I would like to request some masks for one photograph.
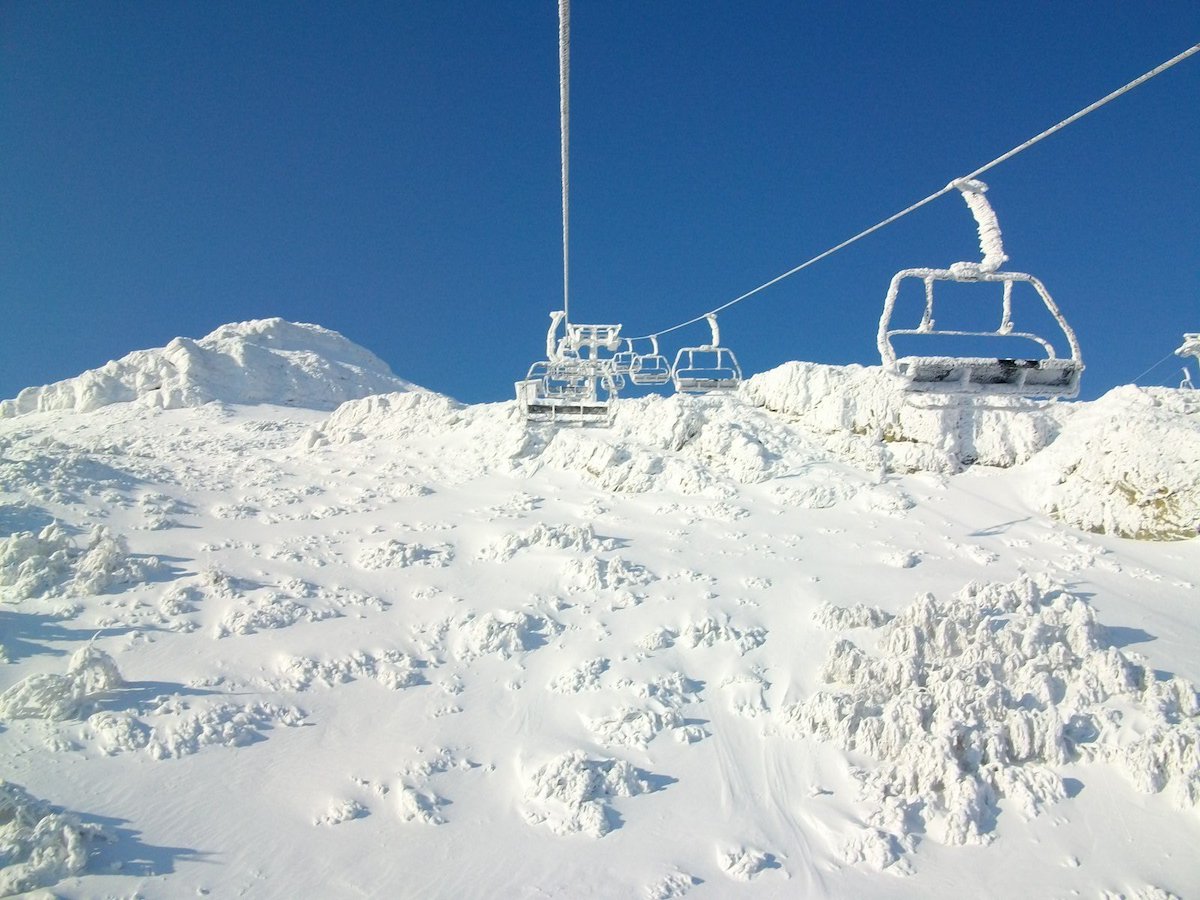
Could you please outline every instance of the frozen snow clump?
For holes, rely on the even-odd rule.
[[[613,541],[596,535],[591,525],[555,524],[539,523],[524,531],[508,533],[483,548],[478,555],[481,560],[500,562],[508,561],[522,551],[533,548],[590,553],[602,550],[611,550],[616,545]]]
[[[53,811],[48,804],[33,797],[20,786],[0,779],[0,896],[8,896],[50,886],[63,879],[83,873],[87,866],[90,841],[109,839],[101,826],[81,823],[77,817],[69,813]]]
[[[96,700],[123,686],[124,682],[112,657],[90,644],[72,654],[66,675],[44,674],[30,675],[0,694],[0,719],[42,719],[52,721],[62,721],[80,718]]]
[[[524,818],[531,824],[545,824],[557,834],[581,834],[598,838],[619,826],[619,818],[610,803],[610,798],[635,796],[655,790],[647,774],[624,761],[613,759],[590,759],[582,751],[574,750],[553,758],[532,772],[526,780]]]
[[[1054,440],[1065,414],[1059,407],[1037,408],[1019,399],[990,397],[982,400],[955,398],[954,402],[940,402],[935,398],[919,405],[906,401],[895,380],[880,367],[832,366],[803,362],[790,362],[749,379],[740,390],[745,399],[763,408],[788,415],[797,424],[823,437],[826,447],[842,459],[859,466],[893,472],[926,471],[952,473],[971,463],[1007,467],[1026,461]]]
[[[157,558],[138,558],[130,556],[123,538],[113,535],[105,526],[95,526],[88,535],[86,545],[82,549],[60,524],[52,523],[38,532],[18,532],[0,540],[0,587],[8,587],[11,599],[20,600],[41,597],[76,597],[105,592],[117,585],[142,583],[162,567]]]
[[[1200,803],[1200,709],[1194,689],[1180,679],[1160,680],[1136,658],[1109,646],[1089,604],[1056,585],[1024,576],[1009,584],[970,584],[947,603],[925,594],[880,629],[877,656],[869,655],[844,638],[833,643],[820,675],[831,687],[785,709],[782,715],[800,731],[878,761],[876,766],[854,771],[870,811],[866,830],[847,846],[847,859],[889,867],[914,848],[921,834],[945,844],[988,843],[1002,806],[1031,818],[1067,795],[1057,767],[1078,758],[1114,761],[1142,791],[1169,790],[1179,804],[1193,808]],[[1134,729],[1111,711],[1133,705],[1150,727]]]

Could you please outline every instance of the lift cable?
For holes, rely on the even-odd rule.
[[[953,180],[944,187],[921,200],[745,293],[713,309],[673,326],[631,339],[642,340],[663,335],[702,321],[708,316],[721,312],[747,299],[877,231],[954,190],[960,182],[974,179],[1144,83],[1200,51],[1200,42],[1121,87],[968,174]],[[564,240],[565,236],[565,189],[564,185]],[[565,176],[565,140],[564,136],[564,180]]]

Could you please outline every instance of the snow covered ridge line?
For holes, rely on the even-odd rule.
[[[213,401],[244,404],[268,403],[330,410],[346,401],[377,393],[423,390],[395,376],[378,357],[335,332],[316,325],[289,322],[276,318],[223,325],[198,341],[178,336],[163,348],[136,351],[76,377],[45,386],[25,388],[15,399],[0,402],[0,419],[50,410],[88,412],[115,403],[138,402],[153,408],[167,409],[197,406]]]

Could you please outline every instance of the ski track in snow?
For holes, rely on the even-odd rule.
[[[10,762],[0,784],[0,894],[46,887],[59,896],[239,894],[354,896],[386,885],[403,896],[960,897],[981,881],[1003,896],[1037,891],[1148,898],[1200,894],[1191,848],[1200,837],[1200,618],[1196,605],[1200,566],[1200,401],[1183,392],[1122,388],[1091,404],[907,405],[878,370],[793,363],[751,379],[735,397],[652,397],[621,403],[611,428],[525,427],[510,404],[466,406],[398,380],[369,353],[322,329],[263,319],[136,355],[0,405],[0,755]]]

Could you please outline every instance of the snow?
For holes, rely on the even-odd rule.
[[[1193,849],[1200,837],[1200,617],[1196,608],[1200,550],[1200,410],[1194,392],[1123,387],[1090,404],[909,397],[879,369],[790,363],[748,380],[736,394],[620,401],[610,427],[525,427],[511,402],[470,406],[401,383],[339,335],[276,321],[227,326],[201,341],[207,361],[152,392],[148,375],[176,350],[145,351],[63,384],[24,392],[0,421],[0,757],[0,894],[45,888],[60,896],[321,895],[960,898],[987,886],[997,896],[1171,897],[1200,893]]]
[[[111,404],[134,401],[164,409],[201,405],[218,399],[228,403],[274,403],[330,410],[344,401],[371,393],[412,390],[414,386],[395,377],[381,360],[336,333],[315,325],[290,323],[278,318],[224,325],[199,340],[177,337],[164,348],[138,351],[71,379],[21,392],[16,399],[0,402],[0,418],[53,410],[92,411]]]
[[[1200,394],[1194,391],[1129,387],[1116,388],[1072,418],[1062,435],[1038,460],[1039,477],[1034,488],[1042,510],[1076,527],[1089,531],[1160,540],[1193,538],[1200,530],[1200,405]]]

